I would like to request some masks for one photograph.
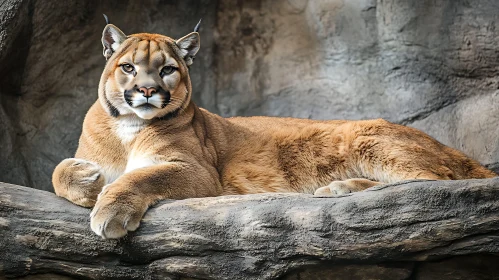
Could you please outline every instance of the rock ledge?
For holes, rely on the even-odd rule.
[[[139,230],[120,240],[102,240],[91,232],[89,226],[89,210],[72,204],[48,192],[0,183],[0,252],[0,277],[27,277],[33,279],[73,279],[68,277],[87,279],[180,279],[184,278],[217,279],[310,279],[465,279],[493,279],[498,276],[499,244],[499,178],[485,180],[405,182],[373,188],[363,192],[337,197],[316,197],[304,194],[268,194],[165,201],[148,211]]]

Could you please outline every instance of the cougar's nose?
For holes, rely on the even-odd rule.
[[[139,91],[142,92],[144,97],[148,98],[152,97],[152,94],[157,92],[157,89],[153,87],[145,88],[147,87],[141,87],[140,86]]]

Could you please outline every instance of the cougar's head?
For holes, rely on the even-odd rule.
[[[108,24],[104,29],[102,37],[103,51],[107,61],[99,86],[99,99],[102,105],[111,116],[130,115],[134,114],[143,119],[161,118],[178,114],[189,104],[191,96],[191,83],[188,70],[188,66],[192,64],[194,57],[200,46],[200,38],[198,32],[193,32],[177,40],[162,35],[143,33],[126,36],[122,31],[112,24]]]

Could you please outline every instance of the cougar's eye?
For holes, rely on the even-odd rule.
[[[121,67],[124,72],[129,73],[133,73],[135,69],[134,68],[131,64],[125,63],[126,64],[122,64]]]
[[[167,75],[169,75],[176,71],[178,69],[172,66],[166,66],[164,67],[163,67],[160,73],[160,76],[163,77]]]

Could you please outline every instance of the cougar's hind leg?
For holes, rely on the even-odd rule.
[[[465,155],[447,147],[419,130],[412,128],[394,124],[384,121],[368,121],[362,126],[357,127],[356,135],[350,143],[349,158],[352,169],[358,172],[357,177],[366,178],[386,183],[393,183],[408,180],[452,180],[462,178],[465,172],[461,167],[463,161],[468,159]]]
[[[342,181],[332,181],[329,185],[319,188],[315,191],[314,195],[327,195],[325,196],[339,195],[354,192],[361,191],[374,186],[379,185],[383,183],[361,178],[353,178],[355,179],[350,179]]]
[[[400,132],[400,128],[404,131],[405,127],[397,126],[398,129],[393,129],[393,125],[387,122],[375,120],[376,121],[365,121],[363,126],[349,128],[358,134],[348,144],[348,161],[346,176],[352,178],[342,181],[333,181],[328,185],[315,190],[315,195],[338,195],[353,192],[362,191],[368,188],[378,185],[408,180],[448,180],[456,178],[455,172],[447,166],[448,156],[442,150],[442,145],[420,132],[415,132],[412,128],[410,137]]]

